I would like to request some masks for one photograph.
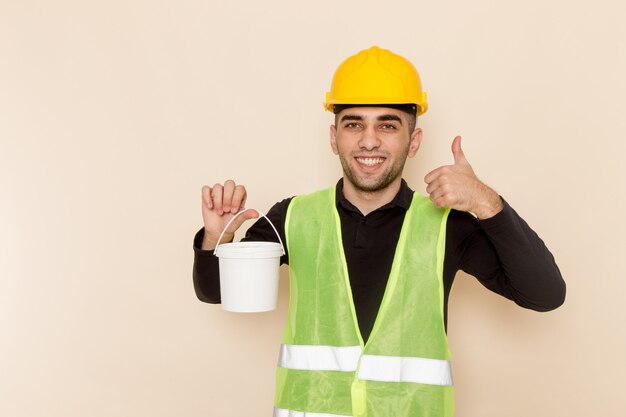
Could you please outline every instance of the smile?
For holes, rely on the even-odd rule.
[[[358,163],[368,166],[374,166],[383,163],[385,160],[385,158],[377,157],[357,157],[356,159]]]

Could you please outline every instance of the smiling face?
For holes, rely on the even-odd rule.
[[[342,110],[336,118],[338,124],[331,126],[330,134],[332,151],[339,156],[344,172],[344,187],[350,190],[363,193],[372,193],[383,192],[389,188],[399,189],[403,168],[407,157],[413,157],[418,150],[421,140],[421,129],[416,128],[411,131],[411,122],[408,114],[400,110],[383,107],[353,107]]]

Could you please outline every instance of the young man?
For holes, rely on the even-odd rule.
[[[426,175],[428,197],[414,193],[402,178],[404,162],[418,151],[423,133],[415,121],[428,107],[417,72],[406,59],[375,46],[347,59],[337,70],[325,106],[335,113],[335,124],[330,127],[330,144],[343,166],[343,176],[336,186],[310,194],[287,199],[275,205],[268,214],[288,248],[281,262],[290,264],[291,302],[277,372],[275,416],[395,416],[448,417],[454,414],[453,390],[446,336],[447,301],[455,273],[461,269],[477,277],[484,286],[524,307],[543,312],[558,307],[564,301],[565,285],[553,258],[541,240],[499,195],[477,178],[462,151],[460,136],[452,141],[453,165],[440,167]],[[195,237],[194,286],[200,300],[213,303],[220,301],[218,264],[212,252],[226,223],[245,206],[246,189],[230,180],[201,190],[204,227]],[[276,240],[273,231],[266,222],[258,222],[247,231],[246,240]],[[252,209],[235,220],[222,240],[229,242],[244,220],[259,216]]]

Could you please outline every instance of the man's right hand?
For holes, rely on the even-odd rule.
[[[202,250],[211,250],[215,249],[218,240],[222,232],[228,223],[240,210],[244,210],[247,194],[245,187],[241,185],[237,185],[231,180],[227,180],[223,185],[218,183],[212,187],[206,186],[202,186],[202,213],[204,225],[204,237],[202,245]],[[224,233],[220,243],[226,243],[232,241],[236,231],[246,220],[260,217],[256,210],[248,210],[236,218]]]

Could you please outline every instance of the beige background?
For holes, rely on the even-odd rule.
[[[336,66],[349,55],[377,43],[407,57],[417,65],[430,99],[430,110],[419,122],[426,132],[423,147],[404,175],[416,190],[424,191],[423,174],[440,165],[453,162],[449,146],[455,134],[463,134],[465,153],[481,178],[497,189],[540,234],[554,254],[569,287],[564,307],[548,314],[526,311],[484,289],[472,278],[459,273],[451,298],[449,333],[453,355],[459,417],[617,416],[626,408],[622,378],[626,349],[624,301],[625,166],[626,35],[623,0],[602,0],[582,5],[569,1],[360,1],[272,2],[197,0],[169,1],[60,1],[0,0],[0,416],[109,416],[269,416],[272,408],[274,368],[287,302],[287,275],[283,269],[280,308],[274,313],[237,316],[196,300],[191,282],[192,236],[200,226],[200,187],[232,177],[249,187],[249,205],[264,210],[282,198],[334,184],[341,170],[327,143],[330,117],[320,106]]]

